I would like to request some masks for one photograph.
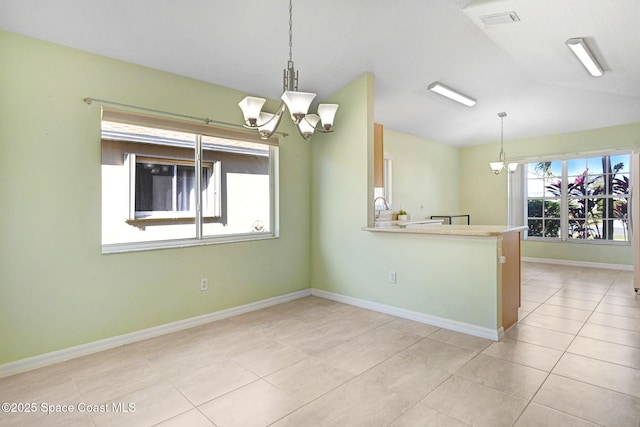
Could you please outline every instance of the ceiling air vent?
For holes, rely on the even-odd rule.
[[[482,16],[480,18],[484,23],[486,25],[492,25],[507,24],[521,21],[516,12],[512,11],[508,12],[501,13]]]

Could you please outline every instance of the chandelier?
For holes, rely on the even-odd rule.
[[[267,99],[257,97],[247,96],[238,104],[244,115],[244,127],[258,131],[262,139],[268,139],[276,130],[278,126],[286,108],[288,108],[292,121],[296,124],[299,132],[305,140],[309,140],[316,129],[325,133],[333,132],[333,124],[335,115],[339,104],[319,104],[316,115],[307,113],[316,93],[298,92],[298,73],[294,68],[294,64],[292,60],[292,0],[289,0],[289,58],[286,69],[284,69],[282,102],[275,113],[262,112],[262,108]]]
[[[497,175],[505,168],[505,155],[503,147],[503,125],[504,119],[507,115],[506,112],[501,112],[497,114],[501,121],[501,129],[500,150],[499,157],[498,161],[494,162],[490,162],[489,165],[493,172]],[[510,173],[514,173],[517,169],[519,163],[511,163],[507,164],[507,171]]]

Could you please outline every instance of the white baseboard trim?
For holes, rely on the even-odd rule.
[[[245,313],[306,297],[311,295],[311,288],[297,291],[243,305],[174,322],[80,345],[4,364],[0,365],[0,378],[39,368],[68,360],[151,338],[201,325]]]
[[[494,329],[488,328],[444,318],[380,303],[370,301],[313,288],[311,288],[311,295],[383,313],[406,319],[415,321],[471,335],[496,341],[500,341],[504,335],[504,328]]]
[[[559,265],[592,268],[612,269],[616,270],[629,271],[633,271],[633,266],[631,265],[614,264],[568,260],[558,259],[540,258],[526,257],[522,257],[520,261],[525,262],[542,263]]]

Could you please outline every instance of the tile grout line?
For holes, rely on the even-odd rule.
[[[522,416],[531,403],[535,403],[548,408],[546,405],[543,405],[534,401],[539,392],[552,374],[566,378],[564,376],[552,373],[567,352],[584,327],[585,327],[591,317],[604,298],[604,295],[598,302],[580,328],[576,333],[571,341],[563,351],[561,355],[549,371],[547,375],[538,388],[514,423],[515,425]],[[595,424],[595,422],[580,417],[554,408],[550,408],[551,409],[565,414],[569,416],[578,418]],[[610,289],[612,284],[611,283],[607,289],[607,293]],[[580,382],[594,386],[594,384],[590,384],[583,381]],[[571,378],[569,379],[576,380]]]
[[[394,357],[401,352],[417,344],[441,329],[440,327],[426,336],[422,337],[414,343],[405,347],[401,350],[397,352],[364,371],[356,375],[352,378],[320,395],[311,400],[300,407],[284,415],[280,418],[269,425],[271,425],[291,415],[295,412],[307,406],[328,394],[356,380],[367,372],[371,370]],[[376,329],[391,322],[396,319],[392,319],[374,328],[373,328],[356,336],[357,337]],[[268,382],[280,390],[288,394],[290,394],[276,385]],[[404,413],[400,415],[400,417],[404,415]],[[404,332],[403,330],[398,332]],[[269,381],[265,379],[265,381]]]
[[[540,384],[531,398],[527,402],[527,403],[521,412],[518,416],[514,421],[512,425],[516,424],[532,403],[534,403],[535,398],[550,376],[553,370],[564,355],[566,351],[566,348],[554,364],[549,370],[544,380]],[[564,287],[564,282],[562,288],[560,288],[545,300],[546,301],[556,294]],[[545,303],[543,301],[536,309],[541,305]],[[572,344],[570,342],[567,348]],[[572,340],[571,342],[573,342],[573,338]],[[534,343],[529,343],[532,344]],[[572,414],[567,414],[570,415]]]

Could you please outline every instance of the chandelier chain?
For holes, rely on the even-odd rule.
[[[292,62],[292,0],[290,0],[289,3],[289,62]]]
[[[504,116],[501,116],[501,152],[503,149],[503,130],[504,120]]]

